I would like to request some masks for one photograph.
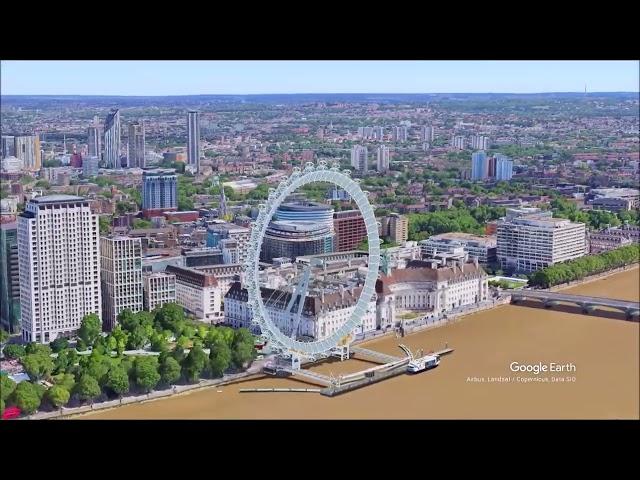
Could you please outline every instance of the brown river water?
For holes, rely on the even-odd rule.
[[[239,393],[239,388],[317,387],[291,379],[259,378],[217,388],[208,388],[164,399],[129,405],[81,416],[86,419],[546,419],[639,419],[639,342],[639,323],[621,320],[619,313],[607,312],[596,315],[584,315],[572,307],[559,307],[549,310],[532,305],[528,306],[506,305],[468,316],[448,325],[407,336],[400,341],[412,349],[439,350],[446,344],[456,351],[443,357],[438,368],[415,375],[402,375],[332,398],[313,393]],[[572,293],[630,300],[639,300],[640,271],[636,268],[565,290]],[[373,365],[363,361],[350,360],[317,365],[311,369],[325,374],[354,372]],[[522,364],[574,364],[575,371],[534,373],[510,371],[511,362]],[[399,339],[388,336],[365,344],[369,348],[400,356]],[[530,382],[533,377],[547,381]],[[509,382],[495,380],[508,377]]]

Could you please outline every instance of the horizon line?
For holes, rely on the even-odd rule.
[[[552,94],[580,94],[587,95],[608,93],[611,94],[640,94],[640,90],[636,91],[615,90],[613,91],[549,91],[527,92],[416,92],[301,92],[289,93],[285,92],[267,93],[205,93],[183,94],[158,94],[152,95],[130,94],[71,94],[67,93],[61,94],[52,93],[4,94],[0,93],[0,97],[35,97],[39,96],[76,97],[178,97],[201,96],[255,96],[278,95],[485,95],[489,94],[494,95],[529,95]]]

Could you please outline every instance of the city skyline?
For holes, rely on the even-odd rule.
[[[135,96],[230,95],[377,93],[401,94],[440,93],[517,93],[606,92],[638,92],[640,64],[636,61],[477,61],[341,61],[2,61],[1,89],[4,95],[70,95]]]

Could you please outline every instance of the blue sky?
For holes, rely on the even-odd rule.
[[[213,94],[316,93],[466,93],[487,92],[510,93],[564,92],[584,91],[585,83],[589,91],[639,91],[639,62],[635,61],[1,61],[0,92],[5,95],[180,95]]]

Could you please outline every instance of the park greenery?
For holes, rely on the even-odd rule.
[[[555,264],[535,272],[529,275],[529,285],[545,288],[577,280],[580,280],[588,276],[604,272],[609,270],[636,263],[640,260],[640,245],[635,244],[597,254],[585,256],[576,259],[561,263]]]
[[[448,232],[460,232],[476,234],[484,234],[484,226],[486,222],[498,219],[506,214],[505,207],[494,207],[484,206],[469,208],[461,205],[454,208],[434,212],[413,214],[408,215],[409,226],[408,233],[409,240],[418,241],[428,238],[429,236]]]
[[[33,413],[42,407],[57,409],[69,405],[119,398],[128,393],[140,394],[182,383],[194,383],[203,378],[220,378],[227,371],[240,372],[255,358],[254,337],[248,330],[211,326],[193,321],[185,317],[183,308],[171,302],[150,312],[124,310],[118,317],[118,323],[111,333],[102,333],[100,318],[93,313],[83,317],[75,349],[64,339],[57,339],[49,345],[31,343],[26,346],[11,344],[4,346],[5,358],[19,360],[31,380],[17,384],[5,374],[0,375],[2,394],[0,409],[14,405],[27,415]],[[147,350],[143,353],[124,352],[128,350]]]

